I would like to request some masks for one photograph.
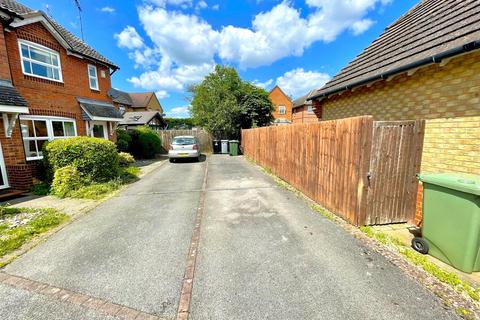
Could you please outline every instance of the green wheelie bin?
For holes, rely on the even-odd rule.
[[[237,140],[230,140],[229,143],[230,156],[238,156],[239,154],[239,141]]]
[[[427,253],[464,272],[469,273],[480,270],[480,176],[463,174],[452,174],[441,173],[437,174],[419,174],[419,180],[423,182],[424,191],[423,200],[423,216],[422,237],[412,239],[412,247],[420,253]]]

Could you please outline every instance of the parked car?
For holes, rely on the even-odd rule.
[[[193,136],[175,136],[170,144],[169,153],[168,152],[170,162],[175,162],[176,159],[185,158],[192,158],[199,162],[201,152],[199,146],[197,138]]]

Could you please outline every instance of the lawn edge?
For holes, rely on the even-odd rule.
[[[270,168],[264,167],[258,164],[247,156],[244,155],[244,159],[268,176],[273,179],[278,186],[292,193],[308,204],[311,210],[321,215],[331,222],[339,226],[351,235],[369,249],[383,256],[389,262],[397,267],[410,278],[414,279],[418,283],[436,296],[442,301],[444,308],[452,311],[464,319],[480,319],[480,305],[472,299],[459,292],[449,285],[443,282],[419,266],[414,264],[392,247],[384,244],[372,237],[370,237],[360,229],[350,224],[324,207],[284,180],[274,174]]]

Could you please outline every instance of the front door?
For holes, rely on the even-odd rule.
[[[5,165],[2,149],[1,144],[0,145],[0,189],[4,189],[9,187],[7,175]]]
[[[94,137],[108,139],[108,135],[107,124],[106,122],[100,122],[95,121],[93,124],[93,128],[92,132]]]

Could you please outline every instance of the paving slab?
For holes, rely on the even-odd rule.
[[[172,165],[164,166],[134,184],[116,197],[104,202],[87,215],[67,226],[44,243],[38,246],[5,268],[7,273],[24,277],[104,299],[154,315],[170,318],[175,316],[192,232],[199,198],[199,191],[184,192],[185,181],[193,190],[201,188],[205,163],[191,163],[187,165]],[[166,190],[168,184],[168,193],[151,193],[159,190]]]
[[[5,320],[26,320],[37,319],[60,320],[68,319],[71,320],[114,320],[121,319],[92,309],[57,300],[50,299],[40,294],[18,289],[12,288],[6,285],[0,284],[0,315],[0,319]]]
[[[208,186],[205,203],[205,211],[192,295],[191,320],[208,319],[418,319],[458,319],[455,314],[444,309],[440,300],[378,254],[372,252],[340,227],[314,212],[301,200],[291,193],[278,187],[275,182],[243,159],[220,156],[211,158],[213,165],[209,167]],[[235,182],[238,177],[241,182],[244,176],[250,177],[248,182],[249,188]],[[226,190],[219,190],[218,185],[226,186]],[[252,174],[252,168],[258,172]]]

